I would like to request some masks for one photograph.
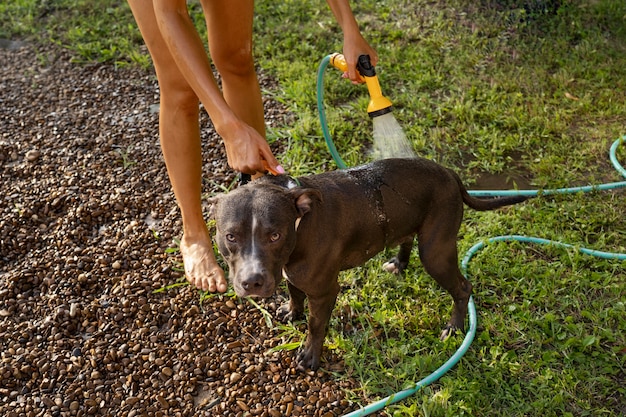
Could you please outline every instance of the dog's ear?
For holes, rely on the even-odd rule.
[[[310,211],[313,203],[316,202],[322,202],[322,196],[319,190],[314,189],[310,188],[297,188],[290,190],[290,192],[294,199],[296,207],[298,211],[300,217]]]

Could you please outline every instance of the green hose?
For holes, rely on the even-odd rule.
[[[331,54],[323,58],[318,68],[317,79],[317,106],[323,135],[332,157],[340,169],[344,169],[348,167],[339,154],[333,141],[329,131],[323,103],[323,79],[325,71],[330,62]]]
[[[473,297],[470,296],[468,304],[469,321],[470,327],[461,345],[457,350],[443,365],[426,377],[409,388],[391,395],[376,402],[372,403],[365,407],[343,416],[348,417],[365,416],[380,410],[387,406],[401,401],[414,394],[422,388],[427,386],[436,381],[457,364],[469,348],[475,336],[477,324],[476,313]]]
[[[469,329],[461,345],[453,355],[439,368],[423,379],[404,390],[396,393],[343,416],[350,417],[365,416],[381,410],[387,406],[401,401],[413,395],[422,388],[436,381],[457,364],[469,348],[475,336],[477,325],[476,311],[473,297],[470,297],[468,304]],[[606,259],[626,260],[626,254],[606,252],[583,248],[564,243],[540,238],[515,235],[508,235],[491,238],[476,244],[467,251],[461,263],[461,271],[467,279],[466,271],[470,260],[475,254],[489,243],[501,241],[516,241],[565,248],[576,248],[580,252],[588,255]],[[520,195],[532,197],[542,195],[566,194],[607,190],[626,188],[626,181],[588,186],[564,188],[549,190],[469,190],[469,194],[480,197],[496,197],[516,195]],[[329,64],[331,55],[327,55],[321,62],[318,68],[317,81],[317,105],[322,130],[325,141],[333,159],[340,169],[346,169],[347,165],[340,156],[333,141],[328,128],[323,101],[323,78],[325,71]],[[610,149],[610,159],[613,165],[622,176],[626,177],[626,171],[617,160],[617,149],[620,144],[626,141],[626,135],[614,141]]]

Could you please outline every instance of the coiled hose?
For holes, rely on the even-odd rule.
[[[366,406],[358,410],[344,415],[344,417],[350,417],[365,416],[381,410],[390,405],[401,401],[413,395],[422,388],[427,386],[436,381],[457,364],[469,348],[475,336],[477,325],[476,311],[473,297],[469,298],[468,306],[469,328],[462,343],[455,353],[439,368],[423,379],[415,383],[410,387]],[[515,235],[507,235],[490,238],[476,244],[467,251],[461,263],[461,271],[467,278],[467,268],[472,257],[479,251],[491,243],[503,241],[516,241],[570,249],[576,249],[583,254],[606,259],[626,260],[626,254],[599,251],[575,246],[568,244],[540,238]],[[545,190],[468,190],[471,195],[479,197],[497,197],[519,195],[532,197],[536,196],[610,190],[621,188],[626,188],[626,181],[595,185]],[[323,101],[323,79],[325,71],[330,62],[331,55],[327,55],[321,62],[318,68],[317,79],[317,106],[322,130],[325,141],[333,159],[340,169],[344,169],[348,166],[343,160],[336,148],[329,131]],[[617,149],[620,144],[626,142],[626,135],[614,141],[610,149],[610,160],[617,171],[626,179],[626,171],[617,160]]]

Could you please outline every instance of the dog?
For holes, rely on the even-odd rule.
[[[217,247],[228,264],[230,278],[236,294],[241,297],[270,297],[285,275],[291,300],[277,311],[284,320],[298,320],[304,315],[304,300],[308,299],[309,313],[307,337],[297,356],[297,368],[316,370],[320,365],[320,358],[329,320],[340,289],[338,272],[361,265],[384,249],[399,244],[399,253],[384,266],[387,271],[400,274],[407,267],[415,235],[417,239],[420,259],[425,269],[454,299],[453,312],[441,335],[443,340],[456,330],[463,330],[472,286],[459,271],[456,242],[465,204],[476,210],[490,210],[524,201],[527,197],[519,196],[485,199],[471,197],[455,172],[427,159],[419,158],[390,158],[353,168],[328,172],[294,179],[288,176],[266,176],[212,199],[210,216],[215,219]]]

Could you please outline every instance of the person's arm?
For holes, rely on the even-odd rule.
[[[194,91],[210,116],[217,132],[223,139],[226,147],[229,165],[235,170],[247,173],[263,172],[268,169],[276,174],[278,162],[273,155],[266,141],[258,132],[238,118],[227,104],[214,78],[210,63],[202,42],[188,13],[186,0],[154,0],[155,13],[160,31],[185,79]]]
[[[329,6],[343,32],[343,53],[348,67],[347,76],[353,83],[359,83],[361,82],[356,69],[356,64],[360,55],[369,55],[372,65],[376,65],[378,61],[378,56],[376,52],[363,37],[361,33],[349,3],[349,0],[326,0]]]

